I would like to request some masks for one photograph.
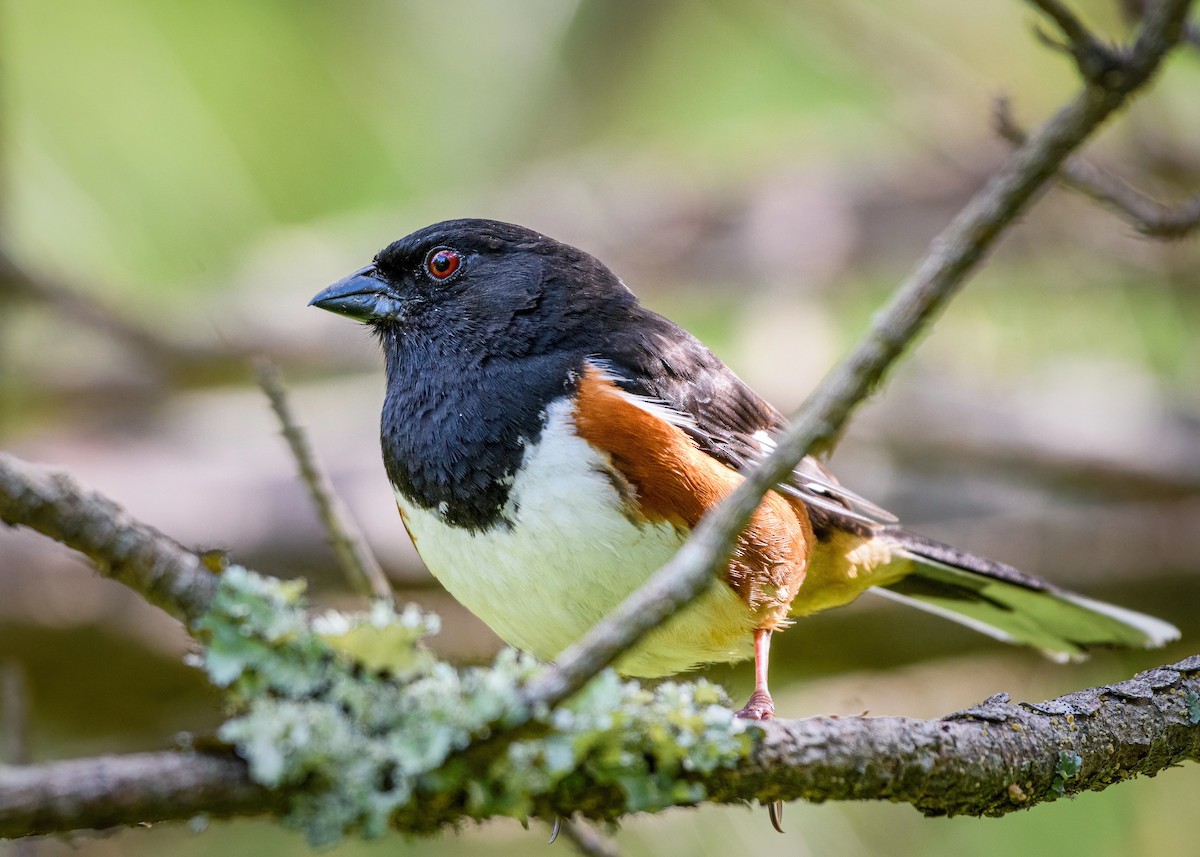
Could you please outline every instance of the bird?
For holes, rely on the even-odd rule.
[[[550,662],[634,592],[677,551],[702,517],[722,501],[769,451],[787,420],[687,330],[647,308],[604,263],[581,250],[519,225],[469,217],[436,223],[386,245],[369,264],[318,293],[309,304],[367,324],[381,344],[387,376],[380,431],[383,463],[404,525],[425,565],[452,595],[510,645]],[[823,462],[808,456],[761,500],[717,582],[616,660],[617,671],[630,677],[657,678],[711,664],[754,658],[755,689],[737,717],[764,721],[776,713],[768,682],[770,639],[797,619],[849,603],[868,590],[948,618],[1004,641],[1031,646],[1058,660],[1079,659],[1095,647],[1158,647],[1180,636],[1175,626],[1154,617],[1088,598],[1009,566],[909,532],[890,513],[840,484]]]

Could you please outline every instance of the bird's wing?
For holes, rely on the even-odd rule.
[[[604,353],[590,356],[590,361],[624,391],[639,398],[646,406],[658,408],[663,416],[684,430],[704,453],[737,471],[747,470],[774,448],[773,436],[787,424],[784,417],[760,397],[697,339],[665,318],[644,310],[645,315],[610,339]],[[814,458],[806,456],[779,490],[805,502],[817,530],[823,525],[854,529],[873,529],[896,521],[894,516],[840,485],[830,472]]]

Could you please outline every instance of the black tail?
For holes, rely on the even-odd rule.
[[[899,553],[913,563],[911,574],[890,585],[876,588],[877,592],[966,625],[1003,641],[1034,646],[1056,660],[1083,659],[1089,649],[1101,647],[1147,648],[1160,646],[1180,637],[1177,628],[1154,617],[1080,596],[1006,565],[974,555],[899,529],[888,527],[882,535],[901,549]]]

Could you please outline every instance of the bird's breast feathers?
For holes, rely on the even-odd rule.
[[[655,407],[624,394],[595,366],[587,366],[574,396],[564,396],[549,403],[538,439],[527,446],[521,466],[513,476],[504,511],[492,527],[474,530],[448,524],[436,509],[427,509],[397,490],[397,500],[406,525],[423,560],[445,587],[507,642],[545,659],[553,658],[643,584],[676,551],[699,516],[729,492],[742,477],[699,452]],[[618,664],[623,673],[646,676],[670,674],[707,662],[736,660],[750,655],[751,633],[771,610],[761,587],[730,579],[713,585],[705,596],[652,634]],[[776,495],[760,512],[738,553],[746,568],[759,566],[767,556],[778,575],[776,599],[786,606],[803,576],[803,530],[786,501]]]

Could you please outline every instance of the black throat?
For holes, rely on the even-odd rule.
[[[504,510],[527,448],[536,444],[542,432],[549,403],[572,391],[583,362],[583,353],[556,352],[537,356],[526,355],[517,360],[481,360],[443,343],[423,337],[407,338],[401,330],[380,330],[387,366],[387,393],[382,413],[381,439],[384,464],[393,487],[411,502],[438,515],[445,523],[477,531],[508,524]]]

